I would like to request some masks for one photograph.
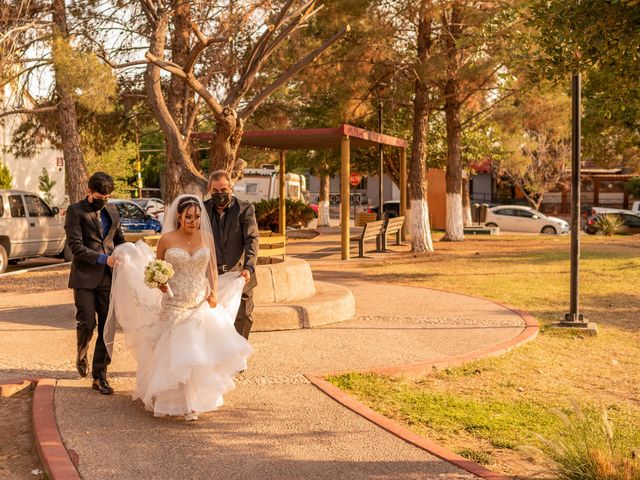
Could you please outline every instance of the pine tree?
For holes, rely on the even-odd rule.
[[[53,206],[53,198],[52,191],[55,186],[57,182],[51,179],[45,167],[42,168],[42,173],[39,177],[39,189],[44,195],[44,200],[48,205]]]

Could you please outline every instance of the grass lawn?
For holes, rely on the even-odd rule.
[[[598,323],[600,335],[593,337],[543,328],[539,339],[501,357],[484,360],[418,379],[394,378],[372,375],[351,374],[329,380],[371,407],[465,456],[498,471],[526,478],[551,477],[550,461],[537,450],[544,445],[538,436],[557,440],[564,425],[551,409],[570,413],[572,399],[594,416],[607,409],[617,434],[627,438],[630,445],[640,450],[640,236],[607,238],[586,236],[582,239],[581,286],[581,308],[587,318]],[[569,280],[569,237],[515,236],[503,235],[499,237],[468,237],[464,243],[436,242],[436,254],[407,262],[379,264],[363,267],[362,272],[374,280],[435,287],[497,300],[529,311],[544,325],[557,320],[568,310]]]

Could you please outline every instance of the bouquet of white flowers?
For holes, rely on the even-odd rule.
[[[171,298],[173,294],[168,283],[170,279],[174,276],[174,271],[171,264],[163,260],[153,260],[145,267],[144,278],[145,285],[146,285],[150,288],[157,288],[161,286],[165,286],[169,289],[167,292]]]

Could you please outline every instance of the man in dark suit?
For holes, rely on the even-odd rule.
[[[92,388],[103,394],[112,394],[113,390],[107,379],[107,368],[111,361],[103,337],[103,332],[109,309],[112,269],[115,264],[115,258],[111,256],[115,247],[125,241],[120,226],[120,218],[116,206],[107,203],[114,189],[114,180],[104,172],[97,172],[91,176],[88,183],[89,193],[85,199],[69,207],[66,212],[65,227],[67,243],[73,255],[68,288],[73,288],[76,309],[77,331],[77,350],[76,367],[82,377],[87,377],[89,368],[87,353],[97,320],[98,332],[92,363]]]
[[[211,173],[209,181],[209,191],[211,198],[204,203],[211,223],[215,239],[218,273],[223,274],[229,271],[240,271],[245,280],[245,284],[239,309],[235,323],[235,327],[239,334],[248,339],[253,322],[252,315],[254,306],[253,299],[253,290],[257,285],[255,270],[258,253],[258,228],[256,220],[254,207],[251,203],[239,200],[232,195],[231,179],[228,173],[222,169]]]

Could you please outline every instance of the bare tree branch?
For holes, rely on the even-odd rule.
[[[189,86],[205,101],[216,117],[222,119],[223,117],[223,108],[217,100],[197,78],[191,72],[187,73],[179,66],[171,62],[159,59],[149,52],[144,56],[152,63],[160,68],[181,78],[186,81]]]
[[[240,113],[239,118],[244,120],[252,114],[265,100],[271,94],[304,68],[311,63],[320,55],[334,43],[343,37],[351,28],[347,26],[328,39],[319,47],[310,53],[277,77],[275,81],[267,87],[253,99],[246,106]]]
[[[57,105],[52,106],[40,107],[29,109],[18,109],[2,112],[0,112],[0,118],[12,115],[23,114],[39,114],[51,112],[56,111]]]

